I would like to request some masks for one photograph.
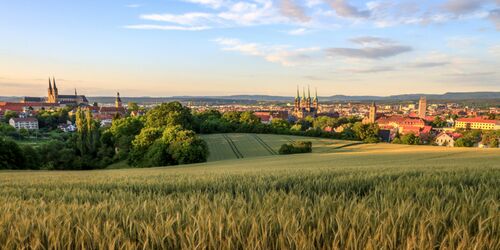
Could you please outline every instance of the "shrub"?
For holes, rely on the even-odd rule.
[[[288,144],[283,144],[279,150],[279,154],[285,155],[286,154],[292,154],[307,153],[311,153],[312,151],[312,142],[308,141],[299,141]]]

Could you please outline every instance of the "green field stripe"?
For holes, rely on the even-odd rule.
[[[253,136],[256,140],[259,143],[270,153],[273,155],[277,155],[277,152],[273,149],[266,143],[257,135],[254,134]]]
[[[234,147],[229,138],[225,135],[223,135],[223,138],[226,140],[235,156],[239,159],[240,158],[238,153],[236,151]]]
[[[253,138],[265,149],[272,155],[275,154],[265,145],[267,144],[263,143],[257,135],[253,135]]]
[[[353,143],[347,144],[344,145],[332,148],[332,149],[336,150],[334,149],[339,149],[348,147],[358,145],[365,144],[362,142],[357,142]]]
[[[237,147],[234,142],[229,136],[225,135],[223,135],[226,140],[230,146],[232,150],[238,159],[240,158],[244,158],[243,154],[241,153]]]

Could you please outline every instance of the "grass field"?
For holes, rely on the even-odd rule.
[[[454,149],[383,144],[375,145],[366,144],[334,149],[337,144],[316,145],[315,153],[309,154],[282,156],[273,155],[259,142],[250,141],[251,136],[229,135],[233,145],[255,145],[259,149],[241,150],[242,158],[238,159],[229,145],[224,144],[221,136],[212,135],[221,142],[216,146],[209,142],[210,148],[219,147],[222,154],[235,159],[194,165],[163,168],[106,170],[82,172],[0,172],[0,245],[2,249],[17,249],[30,246],[35,249],[82,249],[295,249],[500,249],[500,151],[495,149]],[[282,142],[273,142],[271,137],[259,136],[271,149]]]
[[[277,155],[282,144],[289,143],[294,141],[305,140],[313,142],[313,152],[318,153],[327,153],[332,152],[341,147],[356,145],[360,143],[358,142],[306,137],[283,135],[259,134],[212,134],[208,135],[202,135],[202,138],[208,143],[210,154],[208,161],[214,161],[255,157]]]

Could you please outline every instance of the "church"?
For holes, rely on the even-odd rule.
[[[89,102],[85,95],[78,95],[76,89],[73,95],[59,95],[55,77],[51,80],[49,77],[49,85],[47,97],[43,98],[44,97],[24,97],[21,102],[26,103],[46,103],[63,105],[76,106],[88,106]]]
[[[294,116],[300,119],[304,118],[308,116],[315,117],[317,117],[319,109],[319,102],[317,94],[317,90],[316,89],[315,98],[311,99],[309,86],[308,89],[308,93],[307,98],[305,92],[305,87],[303,90],[303,94],[301,98],[299,95],[299,89],[297,85],[297,93],[295,99],[294,106],[294,110],[293,112]]]

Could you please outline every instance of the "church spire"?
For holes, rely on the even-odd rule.
[[[300,98],[299,89],[299,85],[297,85],[296,98],[294,99],[299,99]]]
[[[52,86],[50,76],[49,79],[49,91],[52,91]]]
[[[117,94],[115,102],[115,107],[117,108],[121,108],[122,106],[122,101],[120,95],[120,94],[118,91]]]
[[[305,91],[305,87],[303,87],[303,92],[302,99],[305,100],[306,98]]]
[[[54,76],[53,75],[53,80],[54,90],[57,90],[56,81]]]

